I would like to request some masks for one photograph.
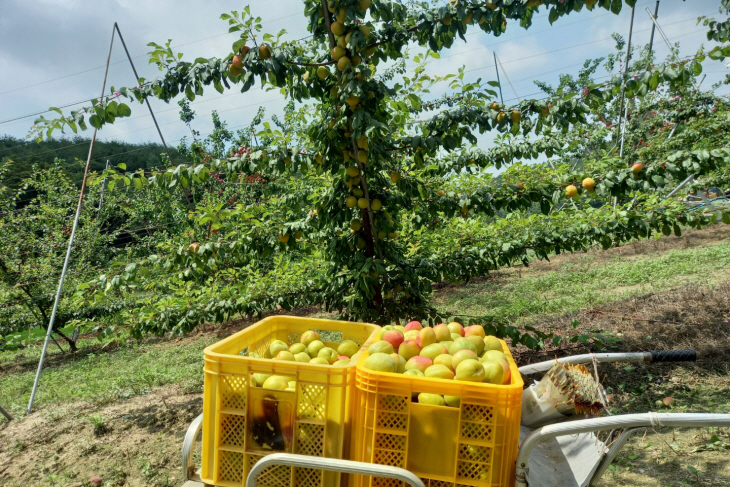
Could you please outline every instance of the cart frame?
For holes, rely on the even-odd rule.
[[[536,429],[525,438],[519,446],[515,469],[515,487],[529,487],[527,479],[529,457],[535,447],[544,440],[563,436],[619,429],[624,429],[614,443],[604,453],[588,484],[595,485],[631,436],[641,430],[660,426],[701,428],[708,427],[730,427],[730,414],[700,413],[665,413],[650,412],[568,421],[544,426]],[[398,479],[413,487],[424,487],[422,481],[416,476],[403,468],[345,460],[284,453],[274,453],[266,456],[257,462],[247,477],[245,487],[257,487],[257,477],[265,468],[276,465],[291,466]],[[678,350],[623,353],[603,353],[578,355],[557,359],[559,363],[581,364],[601,362],[645,362],[690,361],[696,360],[695,350]],[[197,474],[193,460],[194,445],[202,429],[202,413],[189,426],[182,446],[183,487],[200,487],[204,485]],[[547,371],[557,360],[552,360],[520,367],[519,371],[523,376]]]

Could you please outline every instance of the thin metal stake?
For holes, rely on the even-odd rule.
[[[12,415],[1,406],[0,407],[0,413],[8,419],[8,421],[12,421],[14,418]]]
[[[98,224],[100,217],[100,213],[102,208],[104,192],[106,179],[106,176],[102,181],[100,193],[100,197],[99,206],[97,214],[97,233],[98,231]],[[105,171],[108,170],[109,162],[107,159],[105,167]]]
[[[494,52],[495,59],[496,59],[499,65],[499,66],[513,91],[519,103],[521,101],[519,96],[510,80],[506,71],[503,67],[501,61],[496,54],[496,51],[492,51]]]
[[[634,17],[635,11],[635,7],[632,7],[631,13],[630,28],[627,46],[627,53],[625,65],[625,75],[627,75],[629,71],[629,66],[631,50],[631,44],[633,29]],[[625,91],[625,80],[622,87],[621,101],[619,113],[618,128],[618,137],[622,137],[622,119],[624,115]],[[620,154],[620,158],[622,155],[623,143],[621,143]]]
[[[33,404],[44,362],[49,342],[51,337],[67,269],[69,264],[75,235],[79,219],[85,192],[87,179],[97,134],[97,130],[95,128],[91,141],[77,207],[63,267],[46,335],[42,352],[28,406],[27,413],[31,413]],[[113,44],[114,34],[113,30],[107,59],[103,84],[100,99],[103,99],[105,90]]]
[[[504,104],[499,73],[499,69],[496,55],[496,51],[493,51],[494,59],[495,63],[495,67],[497,78],[499,88],[501,103]]]
[[[652,28],[650,38],[649,47],[649,51],[650,55],[652,53],[653,43],[656,25],[652,23]],[[658,12],[659,6],[660,1],[658,0],[656,2],[655,11],[653,17],[655,20],[658,16]]]

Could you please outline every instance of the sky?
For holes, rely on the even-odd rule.
[[[227,56],[237,35],[227,33],[227,23],[219,19],[220,14],[244,8],[245,3],[226,1],[156,0],[152,2],[125,0],[92,1],[88,0],[0,0],[0,133],[24,138],[37,114],[51,107],[80,102],[100,95],[113,24],[117,22],[141,77],[151,79],[161,74],[155,65],[148,65],[147,44],[152,41],[162,44],[168,40],[190,61],[198,57]],[[555,85],[561,73],[577,74],[585,59],[605,56],[615,50],[610,35],[615,32],[628,37],[631,10],[625,7],[618,17],[602,9],[569,14],[550,26],[543,6],[529,31],[510,20],[506,34],[496,38],[474,27],[468,31],[465,43],[459,40],[428,67],[428,72],[442,75],[464,66],[468,79],[496,80],[492,51],[496,52],[502,64],[502,87],[505,104],[515,102],[517,98],[541,97],[541,93],[532,81],[538,79]],[[205,135],[212,129],[211,112],[216,109],[233,130],[247,126],[260,105],[266,109],[265,119],[282,111],[286,102],[278,91],[263,91],[257,87],[244,94],[235,89],[220,95],[211,87],[191,104],[197,115],[192,127]],[[661,0],[658,20],[670,43],[680,42],[680,57],[692,55],[706,40],[706,28],[697,24],[697,17],[707,14],[723,20],[727,17],[718,13],[719,0]],[[250,3],[252,13],[262,18],[264,32],[276,33],[285,28],[289,40],[307,36],[302,2],[298,0],[255,0]],[[99,139],[132,142],[159,141],[152,119],[144,106],[134,103],[132,116],[100,130]],[[176,101],[169,104],[156,100],[151,103],[168,145],[176,146],[189,129],[180,120]],[[108,86],[134,86],[136,81],[121,44],[116,37],[111,57]],[[645,9],[654,10],[656,0],[639,0],[635,11],[633,43],[643,45],[649,42],[651,21]],[[707,61],[702,89],[708,89],[730,71],[723,62]],[[654,45],[658,58],[663,60],[670,50],[657,31]],[[445,82],[425,98],[437,98],[448,91]],[[730,93],[730,87],[724,86],[717,90],[718,95]],[[489,138],[480,138],[480,144],[489,145]],[[17,116],[26,118],[2,123]],[[596,76],[607,76],[602,68]],[[514,91],[506,80],[505,74],[514,86]]]

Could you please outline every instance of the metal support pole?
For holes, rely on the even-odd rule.
[[[145,98],[145,102],[155,125],[159,136],[167,154],[167,155],[171,162],[173,161],[167,145],[152,109],[148,98]],[[129,61],[135,76],[135,80],[139,83],[139,77],[132,59],[117,23],[114,23],[114,28],[119,36],[121,42]],[[183,194],[191,210],[194,210],[193,203],[188,199],[183,190]]]
[[[653,28],[656,27],[670,51],[671,52],[672,52],[672,48],[671,44],[658,23],[655,16],[652,15],[650,10],[647,7],[646,10],[651,19],[653,23]],[[676,56],[676,54],[674,54],[675,60],[678,60]]]
[[[100,214],[103,202],[104,190],[105,188],[106,176],[102,181],[100,193],[100,197],[99,206],[97,214],[97,226],[100,216]],[[105,171],[108,170],[109,162],[107,159],[105,167]],[[97,227],[97,232],[98,230],[98,225]]]
[[[6,417],[8,421],[12,421],[14,418],[12,415],[1,406],[0,407],[0,414],[1,414]]]
[[[498,62],[499,66],[513,91],[518,102],[520,101],[520,98],[511,82],[505,69],[504,69],[500,59],[499,58],[496,54],[496,51],[494,51],[494,55],[497,62]],[[500,89],[500,94],[501,92],[501,87]]]
[[[625,71],[624,75],[628,74],[631,50],[631,44],[633,29],[634,17],[635,11],[635,7],[632,7],[631,14],[630,27],[628,40],[627,47],[627,52],[625,66]],[[624,114],[625,92],[625,81],[622,88],[621,101],[619,113],[618,128],[618,137],[622,137],[622,119]],[[621,144],[620,157],[622,156],[623,143]]]
[[[27,413],[31,413],[33,404],[44,362],[49,342],[52,334],[59,302],[66,274],[70,260],[75,235],[77,228],[85,192],[87,179],[97,134],[97,129],[95,129],[91,140],[81,188],[75,216],[64,263],[47,331],[42,352],[28,406]],[[100,99],[103,99],[105,90],[114,38],[114,30],[113,30],[109,48],[103,84]]]
[[[650,37],[649,48],[649,53],[651,54],[652,52],[654,35],[655,33],[655,29],[656,25],[652,23],[652,28]],[[659,5],[660,1],[658,0],[656,2],[654,16],[653,14],[653,19],[655,19],[658,17],[658,13]]]
[[[495,67],[497,78],[499,88],[501,103],[504,104],[499,73],[498,63],[497,60],[496,51],[493,51],[493,54],[495,63]]]

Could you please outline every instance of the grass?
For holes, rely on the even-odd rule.
[[[645,293],[679,287],[692,283],[707,285],[718,279],[730,268],[730,244],[723,243],[718,246],[671,251],[660,256],[618,260],[621,257],[613,257],[614,262],[608,261],[598,253],[591,253],[564,263],[558,270],[543,272],[526,270],[523,279],[497,278],[461,287],[446,289],[436,297],[436,307],[454,313],[477,316],[488,315],[499,321],[524,322],[538,315],[567,313]]]
[[[108,353],[89,353],[55,366],[46,367],[41,377],[41,385],[35,399],[35,405],[60,404],[82,400],[100,405],[139,394],[147,393],[153,387],[176,383],[190,392],[202,391],[203,349],[214,341],[211,337],[202,340],[173,346],[169,343],[147,346],[132,344],[119,347]],[[4,407],[20,414],[28,403],[35,373],[34,360],[40,355],[40,347],[23,350],[23,357],[28,359],[20,371],[0,375],[0,388],[3,392]]]

